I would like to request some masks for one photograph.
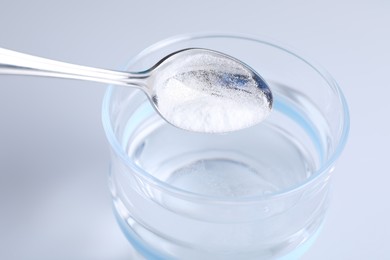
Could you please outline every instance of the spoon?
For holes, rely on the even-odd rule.
[[[5,49],[0,48],[0,74],[26,75],[75,79],[91,81],[138,88],[145,93],[156,110],[167,122],[179,128],[196,132],[213,133],[221,133],[233,131],[249,127],[258,123],[265,119],[271,111],[273,100],[271,90],[263,79],[251,68],[237,59],[216,51],[198,48],[184,49],[170,54],[159,61],[150,69],[140,72],[114,71],[71,64],[38,57]]]

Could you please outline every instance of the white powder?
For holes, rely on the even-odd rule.
[[[188,58],[181,64],[175,68],[175,73],[169,72],[163,80],[164,84],[156,89],[157,104],[159,112],[171,123],[176,126],[183,129],[199,132],[219,133],[228,132],[248,127],[261,122],[270,112],[270,105],[265,94],[260,89],[247,68],[228,59],[215,56],[196,55]]]

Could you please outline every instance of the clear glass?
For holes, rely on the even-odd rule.
[[[162,41],[144,50],[131,61],[127,69],[131,71],[141,71],[147,69],[160,59],[170,53],[184,48],[199,47],[220,51],[239,59],[255,69],[269,84],[274,96],[273,112],[263,123],[247,129],[223,135],[200,134],[178,129],[168,124],[158,116],[143,93],[138,90],[119,87],[109,87],[105,97],[103,107],[103,122],[112,152],[112,161],[109,178],[117,219],[128,239],[141,256],[146,259],[254,259],[297,258],[310,246],[324,219],[329,197],[329,179],[333,166],[345,144],[349,126],[348,110],[344,97],[334,80],[322,69],[291,51],[276,44],[244,35],[204,34],[192,34],[179,36]]]

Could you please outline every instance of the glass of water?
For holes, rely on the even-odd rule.
[[[103,107],[103,122],[112,153],[109,182],[113,198],[115,213],[123,231],[141,259],[253,259],[298,258],[310,245],[319,231],[327,209],[329,193],[329,177],[346,141],[349,125],[348,109],[343,95],[334,80],[322,69],[288,49],[274,43],[244,35],[206,34],[190,34],[167,39],[151,46],[132,59],[127,69],[131,71],[141,71],[147,69],[163,57],[180,49],[196,47],[216,50],[240,59],[258,72],[268,83],[274,95],[273,113],[262,123],[247,129],[221,135],[196,133],[178,129],[168,124],[158,116],[143,93],[135,89],[110,86],[105,97]]]

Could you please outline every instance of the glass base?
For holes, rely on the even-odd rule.
[[[136,234],[128,226],[124,221],[119,215],[114,208],[114,214],[119,225],[123,233],[129,241],[131,246],[133,250],[133,259],[138,260],[173,260],[172,257],[165,256],[158,252],[157,252],[147,245],[138,239]],[[285,255],[273,259],[279,260],[297,260],[301,259],[304,255],[313,245],[319,236],[323,228],[324,220],[317,229],[313,235],[303,242],[297,247]]]

